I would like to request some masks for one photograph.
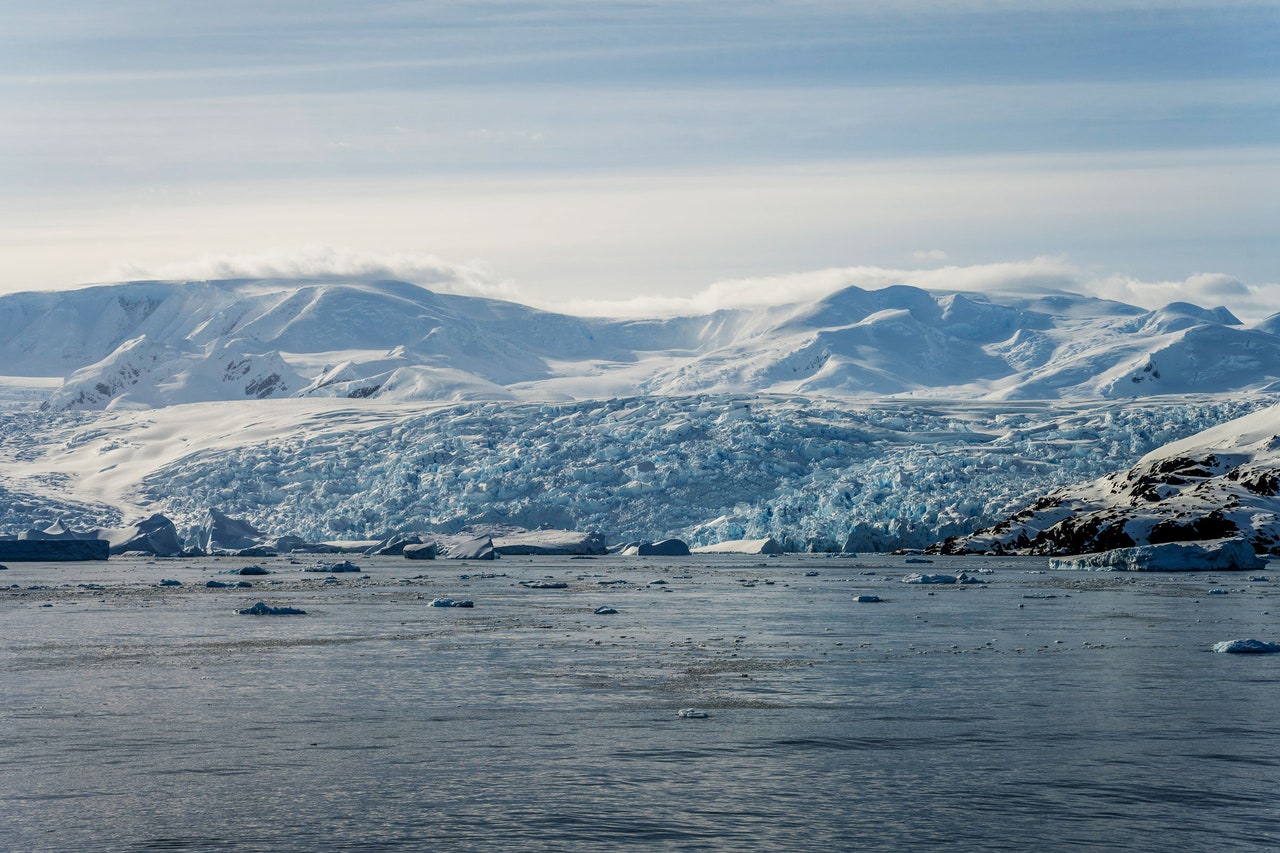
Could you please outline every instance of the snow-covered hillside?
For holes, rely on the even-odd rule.
[[[1076,554],[1141,545],[1242,536],[1251,541],[1256,551],[1280,554],[1280,405],[1255,412],[1162,447],[1143,457],[1136,465],[1087,483],[1055,490],[996,525],[974,534],[949,540],[940,550],[949,553],[989,552],[1051,554]]]
[[[202,523],[211,508],[248,520],[266,532],[309,539],[378,538],[387,532],[451,531],[476,523],[598,530],[614,542],[679,535],[695,546],[730,539],[771,537],[793,549],[851,546],[860,550],[916,547],[993,523],[1046,492],[1127,466],[1154,448],[1258,407],[1259,397],[1013,403],[874,401],[786,396],[694,395],[554,403],[393,404],[374,400],[293,399],[183,405],[161,409],[0,415],[1,532],[15,533],[60,516],[72,527],[113,526],[160,511],[186,529]]]
[[[1065,293],[1026,292],[981,295],[898,286],[872,291],[851,287],[816,301],[690,317],[627,321],[570,317],[503,301],[437,293],[403,282],[234,281],[137,282],[60,292],[0,296],[0,374],[66,379],[47,402],[52,410],[155,406],[202,401],[324,396],[352,399],[561,401],[646,395],[759,393],[856,396],[906,395],[997,400],[1106,398],[1267,390],[1280,387],[1280,322],[1275,317],[1247,328],[1226,310],[1176,303],[1156,311]]]

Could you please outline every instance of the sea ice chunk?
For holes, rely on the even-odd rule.
[[[1280,644],[1271,643],[1252,638],[1244,638],[1218,642],[1213,647],[1213,651],[1217,653],[1268,654],[1280,653]]]
[[[265,603],[260,601],[249,608],[238,610],[237,613],[241,615],[305,615],[306,611],[299,609],[285,606],[275,607],[270,606]]]

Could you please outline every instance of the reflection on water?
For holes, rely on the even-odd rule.
[[[928,589],[901,585],[902,558],[794,558],[766,561],[503,560],[501,576],[460,580],[457,564],[405,565],[392,559],[366,561],[369,578],[322,584],[281,563],[254,597],[308,609],[306,617],[258,619],[234,615],[245,595],[201,586],[222,563],[118,563],[93,567],[18,567],[4,574],[0,616],[6,629],[0,710],[0,848],[49,850],[740,849],[781,850],[1259,850],[1280,847],[1280,816],[1271,793],[1280,779],[1280,727],[1273,712],[1279,658],[1211,655],[1211,643],[1238,636],[1278,637],[1270,611],[1278,587],[1227,576],[1140,577],[1027,574],[1040,565],[1019,560],[966,561],[966,568],[994,568],[983,588]],[[428,608],[425,601],[454,592],[476,600],[473,612]],[[546,574],[570,581],[568,590],[527,590],[516,581]],[[709,711],[706,719],[676,717],[685,706]],[[183,579],[183,588],[156,589],[161,576]],[[864,591],[886,599],[880,604],[852,603]],[[620,611],[611,617],[591,613],[606,602]],[[598,579],[630,581],[601,590]]]

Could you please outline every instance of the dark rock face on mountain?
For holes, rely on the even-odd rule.
[[[1155,451],[1127,471],[1113,473],[1089,484],[1057,490],[994,526],[963,537],[953,537],[931,548],[940,554],[1005,553],[1068,555],[1175,542],[1191,542],[1244,537],[1256,551],[1280,554],[1280,407],[1272,407],[1227,423]]]

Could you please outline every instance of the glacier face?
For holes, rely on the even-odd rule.
[[[211,507],[249,520],[267,532],[311,539],[376,538],[391,530],[452,532],[475,523],[598,530],[614,541],[680,536],[696,546],[727,539],[772,537],[792,549],[840,547],[850,537],[858,550],[917,547],[988,525],[1057,487],[1100,477],[1169,442],[1274,401],[1246,397],[1019,403],[876,401],[770,395],[696,395],[545,403],[466,403],[447,405],[328,405],[302,400],[175,407],[163,411],[48,414],[40,436],[17,437],[12,415],[5,415],[6,456],[21,455],[25,466],[6,464],[8,487],[57,504],[69,523],[90,526],[92,512],[71,505],[74,498],[89,508],[119,506],[126,497],[134,515],[161,511],[183,526],[197,525]],[[210,423],[240,417],[214,440]]]
[[[543,401],[662,395],[763,393],[876,397],[894,395],[1000,400],[1110,398],[1273,390],[1280,381],[1280,338],[1275,317],[1247,327],[1225,309],[1174,303],[1156,311],[1064,292],[969,293],[925,290],[903,285],[873,291],[850,287],[816,301],[666,319],[624,320],[574,317],[496,300],[436,293],[404,282],[263,281],[135,282],[63,292],[0,296],[0,360],[7,374],[66,378],[48,402],[52,410],[160,406],[204,401],[316,396],[397,401],[458,400]]]

